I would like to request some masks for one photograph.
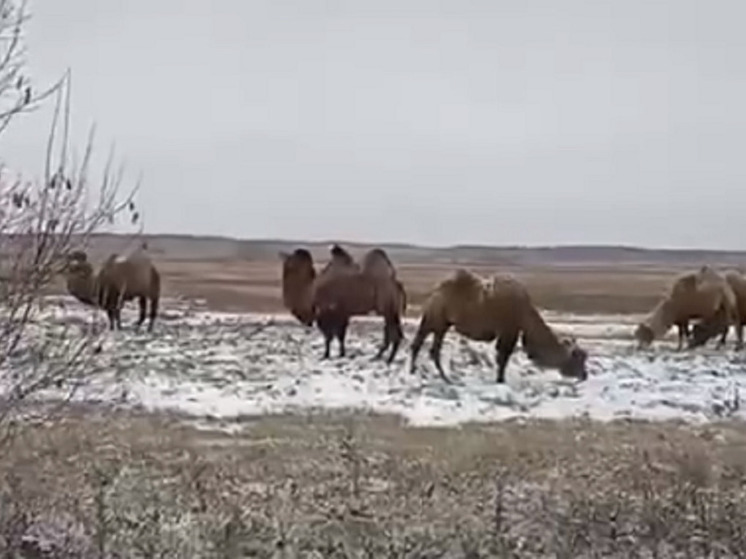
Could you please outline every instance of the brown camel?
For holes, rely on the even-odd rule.
[[[719,347],[726,341],[729,323],[727,315],[722,309],[709,319],[701,321],[693,327],[689,348],[702,346],[713,337],[720,335]],[[734,324],[737,339],[736,346],[738,350],[743,349],[743,329],[746,322],[746,279],[739,271],[729,271],[724,274],[725,279],[735,295],[737,311],[737,318]]]
[[[444,381],[450,382],[443,370],[440,357],[444,338],[450,327],[469,339],[487,342],[496,340],[497,358],[497,383],[505,383],[505,369],[521,333],[524,348],[529,358],[540,367],[555,368],[564,376],[585,380],[587,376],[585,364],[588,353],[569,340],[561,341],[544,320],[533,303],[526,288],[521,282],[509,275],[495,275],[486,280],[464,269],[459,269],[446,279],[440,282],[423,306],[423,314],[411,348],[411,372],[415,371],[417,356],[426,338],[432,333],[434,337],[430,351],[430,356]]]
[[[106,311],[109,321],[110,329],[121,329],[121,309],[124,303],[136,298],[138,300],[140,313],[135,329],[139,329],[145,320],[148,301],[150,305],[148,332],[152,331],[154,322],[158,312],[161,282],[159,273],[149,257],[143,253],[137,252],[124,257],[113,254],[103,263],[99,271],[95,272],[84,251],[77,250],[68,255],[65,267],[66,280],[68,292],[84,304],[97,307]]]
[[[324,359],[330,356],[331,341],[336,338],[339,344],[339,357],[345,356],[345,340],[350,318],[374,313],[384,317],[384,342],[374,358],[379,360],[388,347],[392,349],[386,363],[392,363],[403,337],[401,322],[401,310],[406,307],[406,300],[402,301],[403,286],[389,277],[363,272],[346,251],[337,245],[331,247],[331,260],[317,275],[310,251],[302,248],[296,249],[292,254],[280,253],[283,264],[282,288],[284,306],[302,323],[310,327],[315,322],[325,338]]]
[[[674,325],[678,326],[679,335],[678,350],[682,349],[684,339],[689,337],[689,321],[695,319],[706,321],[715,320],[718,314],[722,313],[726,324],[725,329],[718,332],[723,334],[719,345],[724,343],[728,324],[738,322],[738,313],[735,295],[724,276],[708,266],[702,266],[699,270],[683,274],[677,277],[664,297],[635,329],[634,336],[638,343],[638,349],[648,347],[654,340],[663,336]]]

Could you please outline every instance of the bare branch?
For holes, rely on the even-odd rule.
[[[101,176],[98,180],[91,177],[95,126],[91,127],[82,158],[70,157],[71,95],[72,74],[68,69],[60,80],[47,89],[33,88],[25,73],[25,48],[23,44],[23,27],[28,18],[25,2],[0,0],[0,135],[22,115],[54,98],[54,108],[44,155],[43,176],[41,180],[25,180],[20,174],[12,179],[5,161],[0,162],[0,430],[13,434],[18,411],[26,401],[51,389],[66,388],[70,397],[91,372],[90,359],[101,343],[94,328],[68,324],[63,328],[44,323],[50,319],[42,313],[50,286],[62,270],[67,254],[76,248],[86,248],[91,235],[113,223],[119,214],[128,212],[131,226],[139,221],[137,235],[142,234],[142,220],[135,216],[134,199],[141,185],[141,176],[130,193],[123,193],[124,167],[115,165],[115,149],[112,145]]]

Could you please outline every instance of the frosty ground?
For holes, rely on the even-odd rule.
[[[732,350],[732,337],[726,351],[716,351],[713,346],[693,351],[676,352],[672,333],[650,351],[634,351],[631,334],[639,315],[575,315],[544,312],[546,319],[560,334],[572,334],[589,353],[589,379],[583,383],[561,378],[556,371],[536,369],[519,347],[509,362],[506,385],[496,385],[493,345],[468,341],[452,331],[447,336],[442,359],[453,385],[443,383],[430,362],[426,345],[420,355],[417,375],[409,374],[409,345],[417,320],[408,320],[405,325],[406,340],[392,366],[371,360],[383,335],[380,317],[355,318],[348,335],[348,357],[338,359],[335,344],[330,360],[322,360],[323,342],[317,330],[303,327],[287,315],[230,314],[210,312],[197,303],[174,299],[162,301],[162,313],[152,334],[132,331],[137,312],[131,307],[123,313],[124,331],[103,333],[102,350],[92,361],[86,383],[77,389],[74,400],[105,403],[127,408],[176,412],[228,428],[241,424],[232,420],[267,414],[329,410],[360,410],[399,415],[413,426],[442,426],[522,417],[558,419],[579,416],[602,420],[629,418],[658,420],[678,418],[695,422],[741,417],[740,394],[746,385],[745,355]],[[35,318],[31,329],[35,336],[57,335],[64,330],[70,338],[94,324],[105,329],[105,318],[69,298],[50,298]],[[19,368],[28,357],[21,353],[11,365]],[[58,397],[60,392],[49,392],[44,397]]]
[[[519,349],[510,361],[506,386],[496,386],[492,346],[462,341],[454,332],[448,335],[443,359],[455,384],[444,385],[422,352],[421,374],[410,375],[407,343],[393,366],[371,361],[381,337],[380,318],[356,318],[348,338],[348,358],[323,361],[321,336],[287,317],[212,313],[193,303],[167,299],[154,333],[132,331],[135,310],[126,311],[123,331],[108,333],[104,317],[66,299],[50,299],[29,327],[34,340],[75,340],[91,329],[102,328],[101,351],[95,354],[73,399],[80,401],[53,421],[31,422],[0,454],[0,551],[16,550],[18,556],[55,557],[576,557],[742,557],[746,538],[746,435],[737,395],[744,380],[741,354],[730,351],[675,352],[670,339],[649,352],[634,352],[631,337],[635,316],[573,316],[545,312],[550,324],[564,334],[574,334],[590,354],[590,378],[582,383],[560,379],[556,372],[536,370]],[[17,378],[32,367],[54,366],[54,359],[40,357],[39,342],[13,352],[2,378]],[[64,386],[43,396],[54,399],[64,393]],[[411,340],[415,323],[407,322],[406,337]]]

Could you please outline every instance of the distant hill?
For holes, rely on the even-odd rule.
[[[698,266],[704,263],[722,266],[739,267],[746,262],[746,251],[728,251],[681,249],[651,249],[623,246],[573,245],[537,247],[460,245],[445,247],[432,247],[398,243],[375,245],[340,241],[353,253],[361,253],[373,246],[382,246],[393,258],[415,263],[483,263],[487,265],[526,266],[540,266],[645,265]],[[136,241],[128,237],[101,233],[92,238],[91,250],[95,257],[124,250],[131,244],[145,240],[152,254],[171,260],[215,260],[238,259],[258,260],[275,259],[280,251],[302,246],[307,247],[317,259],[326,259],[331,241],[313,242],[298,240],[264,239],[236,239],[232,238],[182,235],[147,235]]]

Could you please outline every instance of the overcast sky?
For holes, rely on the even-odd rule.
[[[72,67],[74,126],[80,140],[95,119],[101,157],[114,140],[133,178],[142,170],[146,231],[260,237],[455,243],[519,244],[616,243],[650,246],[746,248],[746,5],[743,1],[661,0],[214,0],[35,0],[28,29],[30,68],[36,81],[50,81]],[[0,145],[10,165],[38,172],[48,115],[40,114],[13,128]]]

